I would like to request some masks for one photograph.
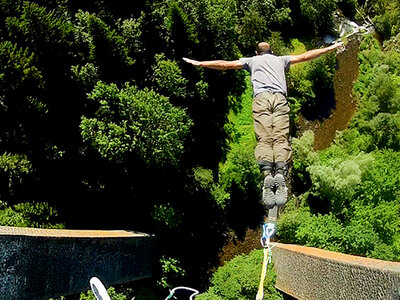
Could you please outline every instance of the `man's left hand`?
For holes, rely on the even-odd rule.
[[[342,51],[345,49],[345,46],[343,42],[338,42],[330,46],[331,50],[335,50]]]

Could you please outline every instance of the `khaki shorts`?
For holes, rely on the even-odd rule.
[[[289,113],[290,109],[285,96],[279,93],[271,93],[265,92],[257,95],[253,100],[253,111],[254,125],[257,142],[255,153],[256,159],[260,162],[264,161],[275,162],[286,162],[290,159],[291,153],[291,148],[289,142]]]

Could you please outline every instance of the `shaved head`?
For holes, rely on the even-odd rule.
[[[257,54],[261,55],[262,54],[269,53],[271,52],[270,47],[270,45],[266,42],[260,42],[257,46],[256,48]]]

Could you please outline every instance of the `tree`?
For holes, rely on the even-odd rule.
[[[320,0],[316,1],[306,0],[300,0],[300,7],[302,15],[312,24],[316,34],[322,35],[330,31],[333,26],[333,13],[337,7],[336,0]]]
[[[99,102],[100,106],[94,118],[83,117],[81,127],[84,140],[90,142],[99,152],[105,158],[119,162],[124,162],[124,158],[132,154],[136,155],[147,164],[163,166],[170,164],[177,164],[184,149],[185,140],[191,127],[191,122],[183,110],[172,107],[167,98],[148,90],[141,91],[128,85],[119,90],[115,84],[107,85],[99,81],[88,98]]]

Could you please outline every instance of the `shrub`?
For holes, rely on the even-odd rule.
[[[205,293],[200,295],[195,299],[204,300],[227,299],[236,300],[253,299],[257,293],[261,269],[261,264],[263,257],[263,250],[257,250],[253,250],[249,255],[239,255],[218,269],[214,274],[211,281],[211,288]],[[283,299],[282,295],[274,289],[274,284],[277,276],[273,270],[273,265],[269,264],[268,269],[267,276],[265,280],[264,291],[264,298],[274,300]]]

